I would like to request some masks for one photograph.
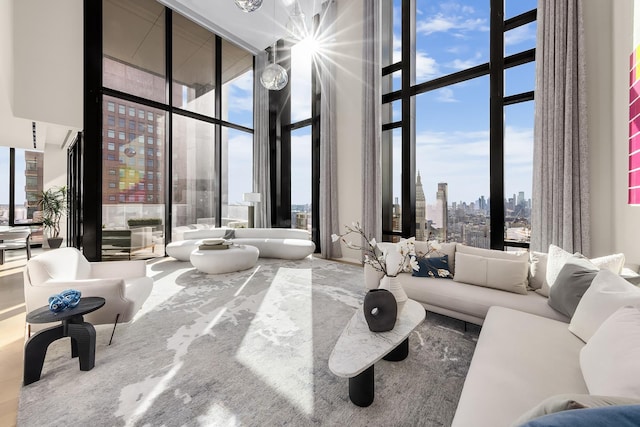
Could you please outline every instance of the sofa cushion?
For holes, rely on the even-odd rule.
[[[419,268],[417,271],[413,270],[411,275],[418,277],[439,277],[449,279],[454,279],[449,269],[449,258],[447,254],[441,257],[436,257],[418,258],[417,261]]]
[[[448,256],[449,270],[453,275],[455,272],[454,265],[456,248],[457,244],[454,242],[446,243],[442,243],[435,241],[425,242],[427,241],[415,241],[415,251],[417,255],[426,255],[426,257],[437,257]]]
[[[640,288],[633,285],[621,277],[607,270],[600,270],[592,282],[591,285],[581,299],[572,318],[569,326],[569,330],[585,342],[588,342],[591,337],[605,320],[618,309],[626,305],[633,305],[640,304]]]
[[[530,253],[530,265],[529,286],[533,289],[541,289],[546,281],[546,277],[547,261],[548,256],[547,253],[532,251]]]
[[[491,258],[473,255],[458,251],[456,254],[456,261],[457,269],[454,277],[456,281],[481,286],[488,287],[521,294],[527,294],[528,272],[528,259],[523,260]]]
[[[267,238],[276,239],[293,239],[310,240],[310,234],[307,230],[284,228],[237,228],[235,231],[235,238],[240,239],[248,238],[263,239]]]
[[[496,305],[510,308],[562,321],[568,324],[569,318],[553,309],[547,304],[547,299],[533,292],[529,292],[525,295],[483,287],[441,278],[421,278],[402,273],[398,276],[408,297],[422,303],[429,309],[450,316],[456,317],[456,313],[463,314],[462,318],[469,317],[475,319],[484,319],[490,307]],[[476,323],[471,318],[467,320]],[[438,310],[442,307],[446,310]]]
[[[550,292],[548,303],[553,308],[569,317],[572,317],[580,300],[593,281],[598,272],[598,268],[594,265],[585,257],[573,255],[565,264],[558,275],[555,283]]]
[[[606,320],[602,324],[581,351],[580,356],[580,364],[585,382],[591,394],[614,395],[632,397],[640,399],[640,335],[640,308],[628,306],[620,308]]]
[[[581,374],[578,360],[580,350],[585,344],[569,332],[565,323],[507,308],[494,306],[490,308],[483,326],[464,385],[452,425],[456,427],[483,427],[508,426],[522,414],[547,397],[562,393],[588,394],[587,389]]]
[[[456,245],[456,254],[458,252],[482,257],[498,259],[515,260],[525,261],[528,262],[529,256],[528,251],[505,251],[479,248],[458,243]]]
[[[537,292],[544,296],[548,297],[551,288],[554,284],[558,274],[564,265],[573,255],[558,246],[551,244],[549,247],[548,259],[546,269],[546,281]],[[624,264],[625,260],[624,254],[619,253],[596,258],[590,260],[594,265],[600,269],[606,269],[611,271],[616,274],[620,273]],[[575,255],[582,255],[577,252]]]
[[[640,400],[628,397],[592,395],[588,394],[561,394],[547,398],[517,419],[512,425],[519,426],[527,422],[542,416],[567,410],[591,408],[618,405],[627,405],[640,404]]]

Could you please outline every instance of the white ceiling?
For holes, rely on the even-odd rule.
[[[236,6],[234,0],[158,0],[158,1],[228,40],[233,42],[255,54],[265,49],[278,40],[286,36],[286,25],[289,14],[294,6],[294,0],[264,0],[262,7],[255,12],[245,13]],[[297,0],[306,18],[308,26],[311,21],[312,16],[320,12],[321,0]]]

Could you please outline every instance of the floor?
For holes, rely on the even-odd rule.
[[[25,338],[25,309],[23,287],[23,268],[26,262],[26,250],[12,250],[5,253],[5,261],[0,267],[0,426],[16,426],[18,403],[23,373],[23,353]],[[147,259],[154,256],[161,256],[164,249],[163,245],[156,245],[155,252],[146,252],[142,251],[134,253],[131,259]],[[37,248],[32,248],[32,255],[36,256],[43,249]],[[120,259],[129,259],[127,253]]]
[[[24,250],[14,250],[6,252],[5,264],[0,265],[0,426],[16,426],[18,403],[23,372],[23,353],[25,332],[24,328],[25,322],[25,311],[22,273],[23,267],[26,262],[26,254]],[[36,255],[39,249],[32,249]]]

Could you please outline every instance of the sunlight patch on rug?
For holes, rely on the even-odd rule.
[[[312,269],[279,268],[271,283],[263,301],[248,329],[236,354],[236,359],[251,370],[275,391],[284,397],[301,411],[309,415],[313,414],[314,389],[313,366],[312,283]]]

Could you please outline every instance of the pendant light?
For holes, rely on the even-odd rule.
[[[253,12],[257,10],[262,6],[263,0],[234,0],[237,6],[243,11],[248,13]]]
[[[288,76],[286,71],[283,67],[276,63],[276,43],[272,47],[272,56],[273,62],[265,67],[260,78],[261,83],[267,90],[281,90],[288,84]]]
[[[289,16],[289,18],[286,27],[291,37],[296,40],[303,40],[307,35],[307,31],[304,12],[303,13],[299,4],[298,0],[294,0],[294,6],[292,11]]]
[[[277,49],[277,42],[273,44],[271,49],[272,57],[272,63],[266,66],[261,75],[260,80],[262,85],[269,90],[281,90],[288,84],[288,76],[286,71],[283,67],[276,63],[276,59]],[[273,11],[274,31],[275,33],[275,4],[276,0],[273,0]]]

